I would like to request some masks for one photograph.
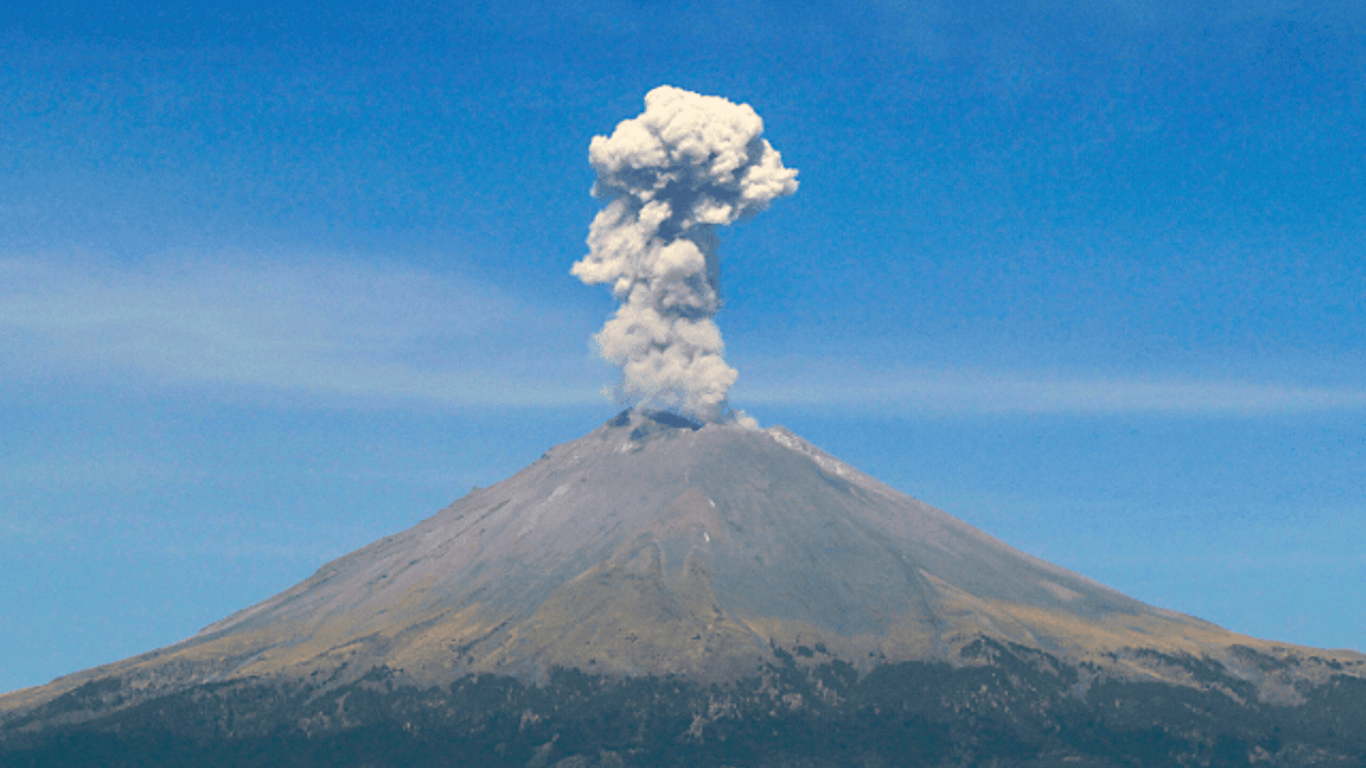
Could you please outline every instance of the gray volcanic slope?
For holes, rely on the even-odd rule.
[[[627,411],[579,440],[560,445],[508,480],[474,492],[412,528],[332,562],[298,585],[168,648],[0,697],[0,711],[36,705],[92,679],[115,677],[150,694],[210,681],[256,678],[346,682],[381,664],[418,684],[446,683],[468,673],[493,672],[539,681],[556,665],[610,675],[676,674],[707,682],[750,676],[785,650],[819,650],[816,660],[843,659],[863,672],[883,662],[937,659],[963,665],[962,647],[982,636],[1042,650],[1110,677],[1202,685],[1172,658],[1211,658],[1256,686],[1264,699],[1295,700],[1295,682],[1324,678],[1331,669],[1359,675],[1366,657],[1350,652],[1322,652],[1238,636],[1195,618],[1152,607],[1024,553],[852,469],[779,427],[762,431],[722,425],[698,427],[675,416]],[[1296,663],[1267,664],[1267,656]]]

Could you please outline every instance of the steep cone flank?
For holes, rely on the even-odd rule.
[[[1315,652],[1234,635],[1204,621],[1152,607],[1028,555],[856,471],[778,427],[760,431],[722,425],[698,426],[673,415],[626,412],[582,438],[559,446],[508,480],[473,492],[426,521],[326,565],[307,581],[169,648],[0,698],[3,709],[39,703],[91,679],[117,677],[149,691],[243,678],[346,682],[381,664],[417,684],[444,684],[469,673],[492,672],[537,682],[558,666],[611,675],[681,675],[703,681],[739,679],[791,654],[820,661],[842,660],[863,673],[882,663],[917,660],[964,662],[963,648],[983,637],[1043,651],[1112,677],[1201,685],[1191,669],[1162,659],[1212,658],[1270,699],[1295,699],[1294,682],[1363,666],[1360,654]],[[1289,667],[1284,658],[1317,659]]]

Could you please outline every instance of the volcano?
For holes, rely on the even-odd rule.
[[[1348,764],[1366,759],[1366,655],[1257,640],[1139,601],[1015,549],[854,469],[784,429],[698,423],[670,413],[627,410],[578,440],[559,445],[512,478],[469,494],[420,524],[325,565],[305,582],[166,648],[0,697],[0,757],[18,764],[531,765],[999,765]]]

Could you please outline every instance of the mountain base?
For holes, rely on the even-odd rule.
[[[1366,680],[1344,675],[1305,693],[1305,702],[1294,706],[1260,703],[1248,682],[1204,668],[1206,688],[1102,679],[1036,650],[983,638],[964,650],[964,665],[912,662],[883,665],[860,677],[845,661],[821,661],[819,649],[802,648],[752,677],[730,684],[704,684],[677,677],[613,678],[560,669],[539,687],[496,675],[469,676],[445,687],[419,688],[402,684],[396,671],[379,666],[353,683],[334,688],[254,680],[208,685],[127,705],[117,679],[96,680],[70,692],[0,729],[0,765],[44,767],[119,766],[403,766],[526,766],[530,768],[620,768],[654,766],[1019,766],[1361,766],[1366,764]]]

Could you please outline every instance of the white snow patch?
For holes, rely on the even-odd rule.
[[[1081,594],[1075,591],[1049,580],[1040,580],[1038,583],[1059,599],[1065,601],[1071,601],[1081,597]]]
[[[812,446],[781,427],[774,426],[763,431],[776,442],[784,447],[807,456],[822,469],[842,478],[853,472],[848,466],[824,454]]]
[[[538,504],[531,510],[526,523],[519,531],[517,535],[518,540],[524,537],[533,530],[534,530],[544,510],[554,502],[559,497],[569,492],[572,486],[565,484],[557,487],[548,497]]]

